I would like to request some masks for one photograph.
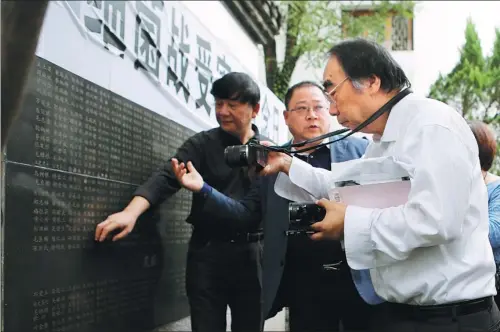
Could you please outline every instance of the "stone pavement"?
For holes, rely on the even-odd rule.
[[[184,332],[191,331],[189,316],[178,321],[159,328],[153,332]],[[286,326],[285,321],[285,312],[283,309],[279,314],[272,318],[266,321],[264,331],[285,331]],[[230,328],[231,322],[230,311],[228,308],[227,319],[227,331],[231,331]]]

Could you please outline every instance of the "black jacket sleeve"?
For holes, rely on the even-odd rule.
[[[175,176],[169,159],[167,163],[160,169],[156,172],[142,185],[134,192],[134,196],[140,196],[146,199],[153,206],[161,203],[166,199],[175,194],[181,187]],[[203,160],[202,148],[201,145],[203,141],[203,133],[198,133],[187,139],[177,151],[173,157],[184,163],[191,161],[196,169],[200,171]]]

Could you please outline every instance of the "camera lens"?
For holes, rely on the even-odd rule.
[[[291,224],[298,225],[308,226],[313,223],[317,222],[325,218],[326,213],[325,209],[313,203],[304,203],[290,202],[289,205],[289,220]]]
[[[238,145],[226,147],[224,154],[225,161],[228,166],[232,167],[242,167],[248,165],[248,145]]]
[[[303,204],[296,204],[290,203],[289,206],[289,219],[292,221],[297,220],[301,220],[299,219],[303,218],[304,212],[304,208]]]

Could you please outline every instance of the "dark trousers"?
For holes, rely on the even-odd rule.
[[[249,332],[260,331],[262,317],[261,310],[262,305],[261,294],[261,269],[262,247],[261,242],[245,243],[236,243],[201,240],[192,238],[189,246],[186,275],[186,288],[190,306],[192,332],[221,332],[226,331],[226,314],[228,305],[231,311],[231,330],[235,332]]]
[[[387,303],[379,305],[380,309],[378,313],[373,319],[371,332],[496,332],[500,331],[500,313],[496,304],[492,301],[491,307],[477,312],[464,315],[453,315],[453,314],[436,317],[427,317],[424,315],[403,310],[397,305]]]
[[[319,283],[312,282],[312,285],[302,286],[297,284],[292,291],[294,295],[290,299],[289,305],[290,319],[290,332],[323,331],[368,331],[370,326],[370,319],[374,311],[373,307],[365,303],[359,295],[356,290],[348,270],[340,270],[338,271],[324,271],[319,279]],[[332,281],[325,281],[329,277]]]
[[[333,262],[330,255],[335,248],[333,243],[311,243],[309,239],[298,239],[290,240],[288,248],[286,264],[282,281],[284,287],[280,288],[280,292],[285,292],[285,301],[289,308],[289,324],[291,332],[326,331],[368,331],[371,317],[375,311],[373,306],[366,304],[359,295],[352,279],[351,273],[339,247],[338,257],[343,261],[340,265],[336,266],[337,270],[325,269],[323,265]]]

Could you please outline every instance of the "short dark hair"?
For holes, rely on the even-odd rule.
[[[260,90],[257,84],[248,74],[240,72],[231,72],[214,81],[210,92],[214,98],[232,100],[247,103],[254,107],[260,102]]]
[[[333,46],[328,52],[329,57],[334,56],[339,62],[343,70],[349,78],[355,81],[369,78],[373,76],[379,77],[381,82],[381,89],[386,92],[390,92],[401,89],[406,86],[410,88],[411,84],[403,70],[390,54],[386,48],[374,42],[360,38],[347,40]]]
[[[483,171],[487,171],[491,168],[495,158],[497,146],[494,133],[486,123],[479,121],[468,121],[469,125],[475,137],[478,144],[480,165]]]
[[[324,91],[324,88],[319,84],[315,82],[306,80],[295,84],[288,89],[285,95],[284,102],[286,108],[288,111],[289,104],[295,90],[299,88],[313,86],[318,88],[322,91]]]

